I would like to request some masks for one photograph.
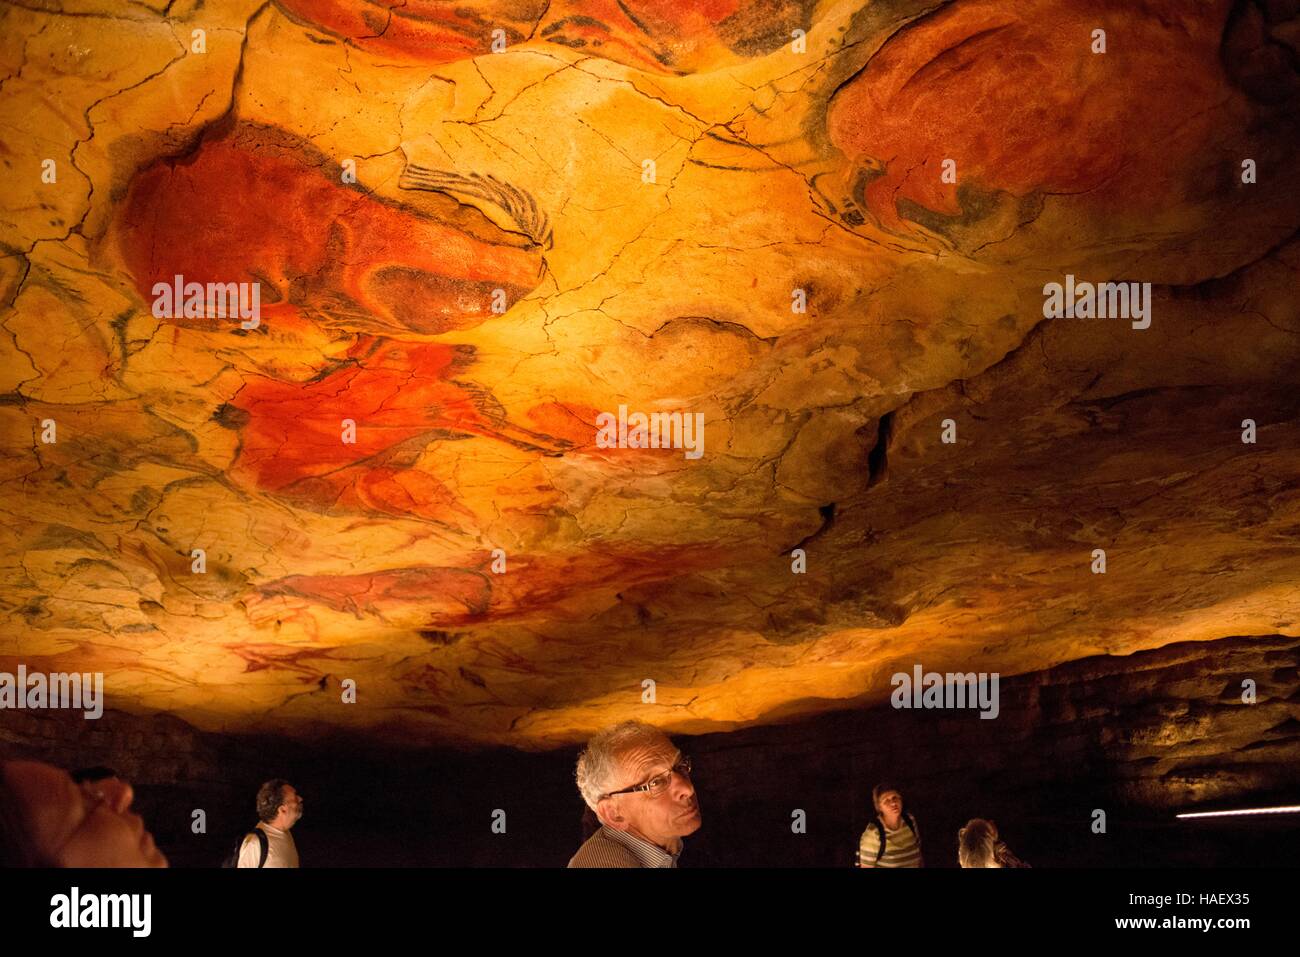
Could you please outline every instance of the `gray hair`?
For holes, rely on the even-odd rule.
[[[594,811],[604,794],[611,788],[620,770],[619,757],[635,745],[665,738],[664,733],[654,726],[638,720],[629,720],[600,731],[589,740],[585,749],[579,756],[575,775],[578,788],[586,804]]]

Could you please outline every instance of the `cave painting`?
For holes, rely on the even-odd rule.
[[[1081,195],[1102,215],[1133,209],[1135,202],[1155,211],[1169,204],[1208,158],[1202,154],[1215,129],[1243,108],[1243,96],[1219,70],[1187,70],[1187,62],[1217,62],[1229,0],[1187,7],[1174,4],[1150,6],[1069,0],[1034,0],[1013,4],[989,0],[971,0],[944,6],[888,40],[829,103],[828,136],[850,164],[837,179],[842,193],[825,186],[843,221],[855,226],[868,219],[893,232],[908,232],[916,223],[941,234],[994,216],[1004,206],[1013,217],[1031,217],[1044,195]]]
[[[665,722],[690,731],[721,730],[888,698],[887,676],[922,660],[949,670],[1020,674],[1095,655],[1294,629],[1297,328],[1297,16],[1292,3],[1093,0],[825,0],[208,1],[107,17],[10,4],[6,95],[7,255],[0,258],[5,457],[17,504],[0,528],[11,565],[4,618],[28,662],[68,655],[65,670],[111,670],[116,703],[230,730],[379,726],[410,738],[546,747],[640,713],[642,681],[655,680]],[[1045,291],[1072,281],[1142,290],[1140,324],[1043,312]],[[355,708],[340,708],[336,680],[344,672],[366,690]],[[1089,571],[1096,548],[1107,551],[1110,574]],[[205,54],[183,42],[206,28]]]
[[[567,602],[579,607],[593,592],[623,589],[669,580],[686,571],[708,568],[726,556],[724,551],[715,547],[619,548],[598,547],[563,555],[493,555],[487,552],[467,555],[467,564],[460,567],[409,566],[347,575],[294,575],[264,583],[250,600],[249,614],[258,621],[283,617],[287,610],[317,604],[362,620],[375,619],[425,630],[461,628],[487,620],[502,622],[541,612],[565,618]]]
[[[453,523],[473,516],[445,484],[415,466],[429,445],[481,435],[541,454],[560,454],[566,443],[507,422],[487,391],[458,380],[473,363],[472,348],[441,344],[378,339],[362,336],[334,367],[308,382],[286,382],[264,377],[251,380],[217,417],[240,432],[240,450],[232,474],[295,505],[325,511],[412,516]]]
[[[233,281],[261,289],[267,322],[308,320],[337,332],[358,333],[350,347],[306,382],[253,376],[215,417],[241,433],[233,477],[299,506],[320,510],[413,516],[453,523],[473,517],[441,481],[413,466],[428,443],[485,435],[530,450],[554,454],[566,444],[506,422],[488,389],[462,381],[473,363],[473,347],[379,339],[369,333],[435,333],[474,326],[495,313],[492,296],[509,301],[531,290],[542,270],[539,248],[483,241],[429,215],[382,201],[327,177],[306,148],[278,130],[242,126],[222,136],[203,140],[191,156],[156,161],[133,179],[117,227],[122,253],[142,297],[170,291],[173,282],[220,285]],[[417,170],[413,189],[448,189],[449,179]],[[488,179],[495,199],[510,195],[507,187]],[[225,330],[255,328],[229,317]],[[190,324],[196,317],[177,312],[167,318]],[[354,423],[354,435],[343,436],[345,419]],[[543,221],[532,203],[530,223]]]
[[[505,50],[531,38],[652,72],[686,74],[772,51],[791,41],[792,31],[809,28],[814,0],[570,0],[548,3],[537,0],[467,4],[437,0],[390,0],[362,3],[347,0],[276,0],[284,14],[306,29],[332,37],[379,56],[434,65]]]
[[[344,182],[343,171],[288,134],[266,127],[240,126],[202,139],[192,154],[159,159],[134,176],[116,224],[122,256],[141,296],[151,302],[156,284],[169,285],[180,275],[187,284],[259,283],[262,316],[290,313],[331,328],[394,335],[410,332],[432,334],[479,324],[535,287],[543,271],[542,250],[530,242],[521,248],[518,236],[485,224],[496,241],[486,241],[421,211],[375,197],[360,184]]]

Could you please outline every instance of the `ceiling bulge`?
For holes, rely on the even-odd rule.
[[[1007,675],[1091,654],[1293,627],[1294,464],[1295,243],[1300,195],[1283,170],[1297,159],[1287,13],[1276,5],[887,3],[355,4],[214,2],[167,20],[145,11],[100,24],[94,57],[134,50],[140,73],[46,68],[58,13],[14,10],[33,35],[6,92],[57,81],[68,106],[36,139],[5,141],[34,170],[54,151],[62,190],[11,214],[5,293],[5,476],[22,494],[4,522],[11,652],[108,670],[109,706],[170,710],[205,727],[307,733],[328,725],[429,740],[553,746],[644,710],[642,682],[655,680],[665,726],[702,732],[885,698],[896,661],[946,668],[977,654]],[[1144,324],[1045,317],[1043,288],[1070,280],[1142,284]],[[207,28],[208,54],[187,53],[178,39]],[[1094,548],[1110,554],[1105,582],[1087,571]],[[355,706],[340,704],[343,678],[362,689]],[[1258,422],[1258,444],[1242,445],[1240,421]],[[39,441],[44,420],[57,422],[58,442]]]

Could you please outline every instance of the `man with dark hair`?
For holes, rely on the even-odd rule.
[[[259,819],[256,830],[246,836],[241,847],[236,868],[299,868],[299,858],[295,843],[289,831],[302,816],[303,801],[292,786],[282,779],[273,779],[260,786],[256,800],[256,806]]]
[[[915,820],[904,808],[901,792],[891,784],[882,783],[873,788],[872,797],[876,815],[868,825],[860,840],[857,862],[859,868],[889,868],[922,867],[921,841]]]

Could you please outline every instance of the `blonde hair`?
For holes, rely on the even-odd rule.
[[[976,818],[970,820],[958,833],[958,856],[960,866],[964,868],[980,868],[1001,867],[996,858],[996,848],[998,837],[996,825],[991,821]]]

